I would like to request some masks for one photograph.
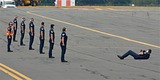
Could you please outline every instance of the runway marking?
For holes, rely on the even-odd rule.
[[[97,10],[103,10],[100,8],[94,8]]]
[[[116,9],[110,8],[106,8],[109,10],[114,10]]]
[[[77,27],[83,29],[94,32],[102,34],[109,36],[114,37],[125,40],[127,41],[136,43],[148,46],[156,48],[159,48],[160,50],[160,46],[155,45],[143,42],[136,40],[130,39],[125,37],[112,34],[105,32],[104,32],[97,30],[89,28],[82,26],[71,23],[64,21],[52,18],[51,18],[41,15],[34,13],[32,13],[28,11],[26,13],[37,16],[47,19],[51,20],[62,23],[66,24]]]
[[[23,80],[23,79],[19,78],[20,77],[24,78],[25,80],[32,80],[32,79],[20,73],[17,71],[1,63],[0,63],[0,70],[1,70],[17,80]],[[12,74],[15,73],[16,75]],[[16,75],[18,75],[17,77]],[[12,73],[11,72],[12,72]],[[19,77],[18,76],[19,76]]]
[[[4,72],[12,77],[17,80],[22,80],[22,79],[8,71],[1,67],[0,66],[0,70]]]
[[[105,9],[112,10],[116,10],[112,8],[107,8]],[[98,8],[94,8],[97,10],[102,10],[104,9]]]

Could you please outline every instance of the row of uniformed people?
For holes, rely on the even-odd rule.
[[[10,47],[12,40],[12,35],[13,37],[13,41],[16,42],[17,42],[16,38],[17,28],[17,20],[18,16],[15,16],[14,20],[12,21],[14,22],[9,22],[9,26],[6,31],[7,38],[8,40],[7,51],[9,52],[13,52],[10,48]],[[66,29],[65,26],[62,30],[61,36],[61,40],[60,44],[61,48],[61,62],[68,62],[65,59],[66,48],[67,44],[67,38],[68,38],[66,34]],[[49,58],[55,58],[52,55],[53,46],[54,46],[55,37],[54,28],[54,24],[51,24],[49,34],[49,44],[50,42],[49,49]],[[40,42],[39,50],[40,54],[45,54],[45,52],[43,52],[44,43],[45,39],[45,33],[44,22],[41,22],[40,33],[38,34],[40,34],[39,38]],[[34,26],[35,28],[33,21],[34,23],[34,18],[31,18],[29,25],[29,34],[30,38],[29,45],[29,50],[34,50],[34,48],[32,48],[32,46],[34,39],[35,34],[34,30]],[[25,18],[22,18],[22,21],[20,27],[20,31],[21,35],[20,40],[20,46],[25,46],[25,43],[24,45],[23,41],[25,34]],[[13,32],[12,29],[12,25],[13,27]]]

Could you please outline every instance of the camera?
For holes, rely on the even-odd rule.
[[[140,50],[140,52],[144,52],[143,53],[147,51],[143,50]]]

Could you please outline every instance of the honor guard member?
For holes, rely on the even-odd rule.
[[[62,29],[61,40],[60,44],[61,48],[61,62],[69,62],[65,60],[65,56],[67,44],[68,35],[67,37],[66,32],[66,28],[65,27]]]
[[[55,58],[52,56],[52,52],[54,44],[55,37],[54,28],[54,24],[51,24],[49,34],[50,39],[49,40],[50,45],[49,50],[49,58]]]
[[[43,51],[44,44],[45,36],[45,35],[44,22],[41,23],[40,32],[40,38],[39,36],[40,42],[40,47],[39,48],[40,54],[45,54]]]
[[[32,6],[34,6],[34,0],[30,0],[31,7]]]
[[[20,28],[21,29],[20,34],[21,32],[20,44],[21,46],[25,46],[25,44],[23,42],[24,37],[25,33],[25,18],[23,16]]]
[[[13,22],[13,29],[14,33],[13,36],[13,42],[17,42],[16,38],[17,28],[17,24],[18,26],[17,21],[18,16],[15,16]]]
[[[29,46],[29,50],[34,50],[32,47],[32,46],[34,39],[34,34],[35,36],[34,29],[34,25],[33,21],[34,23],[34,18],[31,18],[29,25],[29,33],[30,39]]]
[[[12,22],[9,22],[9,26],[6,31],[7,39],[8,40],[7,49],[8,52],[13,52],[10,48],[11,43],[13,34],[12,27],[13,26]]]

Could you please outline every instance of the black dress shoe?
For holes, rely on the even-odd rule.
[[[48,57],[51,58],[56,58],[52,56],[53,57]]]
[[[45,54],[45,52],[40,52],[40,54]]]
[[[25,44],[21,44],[20,46],[25,46]]]
[[[122,56],[118,55],[116,56],[122,60],[124,59]]]
[[[17,40],[13,40],[13,42],[19,42]]]
[[[10,51],[6,51],[9,52],[14,52],[12,50],[8,50]]]
[[[60,61],[63,62],[69,62],[67,61]]]
[[[29,50],[34,50],[34,48],[30,48]]]

